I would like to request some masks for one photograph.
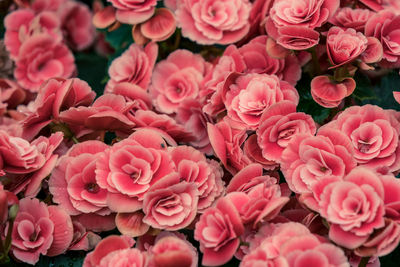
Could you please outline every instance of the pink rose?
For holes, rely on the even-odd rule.
[[[157,64],[152,75],[152,83],[149,90],[154,100],[154,104],[159,111],[170,114],[176,112],[179,105],[183,100],[190,99],[198,99],[204,77],[210,69],[210,65],[199,55],[196,55],[187,50],[177,50],[172,53],[164,60]]]
[[[247,137],[246,131],[232,128],[225,118],[214,125],[210,123],[207,124],[207,129],[210,141],[214,151],[215,156],[218,157],[224,166],[230,173],[234,174],[252,161],[243,153],[241,147]]]
[[[350,96],[354,91],[356,87],[356,81],[352,78],[346,78],[341,82],[337,82],[333,80],[333,77],[326,75],[322,75],[313,78],[311,82],[311,94],[315,102],[324,107],[329,108],[338,107],[344,98]]]
[[[147,20],[154,14],[155,8],[157,4],[157,0],[144,0],[140,1],[118,0],[107,0],[117,9],[116,16],[117,20],[123,23],[130,24],[137,24],[143,22]]]
[[[288,196],[283,196],[279,185],[276,179],[266,175],[264,177],[262,174],[263,169],[261,165],[257,164],[251,164],[244,168],[233,177],[227,188],[228,194],[224,197],[229,199],[236,207],[240,214],[242,220],[244,224],[252,224],[253,228],[256,228],[256,225],[263,222],[271,220],[279,213],[281,209],[289,200]]]
[[[243,38],[249,32],[249,24],[248,20],[251,8],[251,5],[248,0],[180,0],[177,3],[177,9],[175,12],[179,27],[182,27],[182,35],[200,44],[228,44],[236,42]]]
[[[174,163],[177,171],[180,176],[181,181],[187,181],[196,184],[199,192],[199,197],[198,208],[199,212],[204,210],[213,204],[214,201],[222,194],[224,190],[222,178],[223,174],[223,171],[216,161],[212,160],[207,160],[203,153],[189,146],[179,146],[175,147],[170,147],[169,152]]]
[[[100,154],[107,148],[107,145],[99,141],[91,140],[74,145],[65,155],[60,158],[49,180],[49,189],[53,197],[53,201],[59,204],[69,215],[78,215],[84,213],[95,213],[101,215],[108,215],[110,211],[107,206],[107,196],[108,192],[104,189],[100,188],[96,180],[96,163],[99,159]]]
[[[327,124],[327,128],[334,128],[339,130],[351,140],[351,145],[354,150],[354,158],[359,165],[364,165],[373,168],[378,169],[384,166],[391,172],[397,171],[400,167],[399,152],[400,152],[399,143],[399,124],[390,111],[384,110],[377,106],[368,105],[362,106],[354,106],[347,109],[343,112],[334,120]]]
[[[137,85],[144,90],[146,90],[150,82],[151,77],[154,65],[157,58],[158,50],[157,44],[153,43],[149,43],[143,48],[136,44],[132,44],[121,56],[113,60],[108,70],[110,78],[105,88],[105,92],[112,93],[116,84],[120,83],[127,82]]]
[[[141,209],[144,197],[149,188],[164,176],[174,171],[174,166],[166,149],[166,142],[158,132],[150,129],[141,129],[122,141],[117,143],[102,153],[97,163],[96,180],[100,187],[108,191],[107,205],[112,210],[118,212],[133,212]]]
[[[177,237],[172,235],[173,236],[166,236],[159,239],[151,249],[151,255],[149,266],[155,267],[174,266],[179,262],[179,266],[186,267],[196,267],[198,264],[198,258],[197,251],[190,242],[181,239]]]
[[[243,75],[234,73],[227,77],[222,95],[227,111],[227,116],[233,128],[250,129],[255,130],[259,125],[262,113],[274,103],[284,100],[288,100],[297,105],[299,100],[299,96],[296,89],[288,83],[280,80],[277,76],[264,74],[247,74]]]
[[[319,204],[320,214],[330,223],[329,236],[335,243],[350,249],[356,248],[365,243],[374,230],[381,228],[385,225],[383,216],[385,212],[383,200],[384,194],[384,189],[382,183],[376,173],[364,167],[359,167],[354,169],[341,181],[330,183],[324,189]]]
[[[328,56],[330,60],[334,67],[338,67],[345,64],[350,62],[355,59],[359,56],[366,50],[367,46],[367,39],[362,33],[358,32],[351,28],[344,30],[338,27],[331,27],[328,32],[326,46],[327,44],[327,50]]]
[[[282,101],[273,105],[263,113],[259,127],[257,130],[257,141],[261,149],[263,157],[269,160],[280,162],[283,150],[287,147],[291,139],[295,137],[296,135],[301,133],[314,135],[316,131],[316,125],[311,116],[304,113],[296,112],[296,106],[293,102],[287,101]]]
[[[61,28],[65,35],[65,39],[69,46],[76,50],[81,50],[85,49],[90,46],[93,42],[95,37],[95,30],[92,24],[92,14],[89,8],[85,4],[74,1],[67,1],[62,4],[58,10],[58,14],[61,20]]]
[[[330,18],[329,22],[336,26],[338,26],[345,29],[348,28],[352,28],[358,31],[363,32],[366,24],[371,17],[375,13],[367,9],[357,9],[359,8],[354,9],[349,7],[343,7],[345,8],[340,8],[335,14],[334,16]]]
[[[215,206],[207,209],[201,216],[195,227],[194,238],[200,242],[200,250],[203,254],[202,264],[208,266],[216,266],[225,264],[232,258],[238,248],[240,243],[239,238],[244,232],[244,228],[240,216],[233,203],[232,203],[226,198],[222,198],[217,201]]]
[[[37,92],[41,84],[48,79],[54,77],[68,78],[72,76],[75,70],[74,58],[70,50],[63,44],[56,41],[51,35],[45,34],[38,34],[31,37],[24,42],[21,47],[16,62],[16,68],[14,71],[14,75],[20,85],[32,92]]]
[[[40,88],[37,96],[33,104],[34,111],[28,113],[27,117],[23,120],[24,134],[24,138],[31,139],[37,135],[39,131],[49,124],[53,118],[58,120],[60,112],[66,110],[71,107],[86,106],[90,105],[93,101],[96,94],[85,81],[75,78],[71,79],[53,78],[43,83]]]
[[[396,15],[396,14],[389,10],[384,10],[375,14],[370,18],[365,26],[365,35],[374,37],[378,39],[381,43],[383,47],[383,59],[391,63],[390,67],[394,67],[399,64],[400,52],[400,41],[398,41],[398,24],[400,20],[400,15]]]
[[[171,231],[182,229],[188,226],[194,219],[197,213],[197,208],[199,196],[198,186],[192,182],[180,181],[180,174],[176,173],[172,173],[157,181],[145,194],[143,202],[143,211],[145,215],[142,221],[157,229],[165,229]]]
[[[281,160],[281,169],[291,190],[297,193],[305,193],[314,191],[312,187],[316,182],[333,176],[341,179],[355,167],[356,163],[353,157],[352,145],[350,139],[343,133],[337,130],[329,129],[323,129],[318,132],[317,136],[312,136],[305,134],[300,134],[292,138],[290,142],[283,152]]]
[[[10,13],[10,14],[5,17],[4,23],[6,30],[4,37],[4,42],[8,51],[10,52],[10,56],[13,60],[17,60],[21,46],[30,37],[39,34],[49,34],[58,44],[62,39],[62,34],[60,28],[61,23],[60,20],[54,12],[45,11],[37,15],[30,9],[20,9]]]
[[[12,254],[18,259],[26,263],[32,264],[36,264],[39,260],[40,255],[46,255],[53,256],[64,253],[72,240],[72,222],[70,217],[61,209],[56,206],[47,206],[42,202],[37,199],[24,198],[19,203],[19,211],[14,222],[11,247]]]

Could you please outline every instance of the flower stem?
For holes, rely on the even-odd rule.
[[[370,258],[371,257],[363,257],[360,261],[359,265],[357,266],[360,267],[366,267]]]
[[[310,54],[311,52],[313,67],[315,77],[316,76],[320,75],[321,71],[321,70],[317,54],[316,48],[315,46],[309,49]]]

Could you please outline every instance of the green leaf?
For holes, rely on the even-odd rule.
[[[125,50],[133,41],[131,32],[132,30],[132,26],[126,24],[122,24],[119,28],[115,30],[110,32],[106,32],[106,36],[105,38],[108,43],[117,51],[123,49],[121,50]]]
[[[378,99],[373,89],[373,87],[369,78],[363,74],[359,73],[358,71],[354,78],[356,82],[356,87],[354,93],[353,91],[352,97],[354,97],[356,101],[362,102],[370,100],[374,100]]]

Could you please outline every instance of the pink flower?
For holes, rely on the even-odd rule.
[[[200,44],[228,44],[236,42],[243,38],[249,32],[249,24],[248,20],[251,8],[251,5],[248,0],[219,0],[215,1],[211,0],[180,0],[177,3],[177,9],[175,12],[177,18],[178,24],[182,29],[182,35]]]
[[[100,236],[92,232],[87,230],[79,221],[75,221],[71,222],[73,223],[73,229],[74,231],[73,235],[73,239],[68,249],[69,250],[82,250],[86,251],[91,250],[100,242],[101,238]]]
[[[64,32],[66,41],[73,49],[78,50],[82,50],[88,47],[93,43],[95,36],[95,30],[92,24],[92,14],[89,8],[85,4],[74,1],[66,1],[59,7],[58,11],[61,21],[61,28]]]
[[[355,8],[355,9],[348,7],[338,9],[338,10],[333,17],[330,18],[329,22],[336,26],[338,26],[345,29],[348,28],[352,28],[358,31],[363,32],[366,24],[371,17],[375,13],[367,9],[361,9]]]
[[[96,130],[102,130],[115,131],[125,133],[130,133],[135,124],[128,117],[129,113],[135,108],[136,104],[135,102],[127,102],[123,96],[112,94],[105,94],[96,99],[92,106],[88,107],[84,106],[72,107],[64,111],[59,114],[59,120],[67,123],[73,126],[83,126],[89,129]]]
[[[96,163],[99,159],[100,153],[104,151],[108,146],[103,143],[95,140],[91,140],[74,145],[65,155],[60,158],[49,180],[49,189],[53,197],[53,201],[59,204],[69,215],[78,215],[84,213],[96,213],[100,215],[108,215],[110,211],[107,206],[107,196],[108,192],[104,189],[100,188],[96,180]]]
[[[329,123],[326,127],[338,129],[351,140],[351,145],[354,150],[354,158],[359,165],[364,165],[373,168],[378,169],[384,166],[391,172],[397,171],[400,167],[399,152],[399,125],[397,121],[389,111],[384,110],[377,106],[369,105],[363,106],[354,106],[347,109],[343,112],[334,120]]]
[[[207,124],[207,129],[210,141],[214,151],[215,156],[219,158],[224,166],[230,173],[234,174],[252,161],[243,153],[241,147],[247,137],[246,131],[232,128],[225,118],[214,125],[210,123]]]
[[[196,55],[187,50],[176,50],[167,57],[167,59],[162,61],[156,65],[152,78],[152,83],[149,89],[151,95],[153,96],[155,105],[158,110],[165,113],[172,113],[176,112],[179,105],[183,100],[190,99],[196,99],[199,95],[204,77],[210,69],[210,65],[199,55]]]
[[[244,144],[243,149],[244,155],[249,158],[252,162],[261,164],[265,170],[272,170],[279,166],[278,165],[275,161],[268,160],[262,155],[262,151],[257,141],[257,135],[255,134],[251,134],[247,139]]]
[[[21,47],[19,53],[16,63],[16,68],[14,71],[14,75],[20,85],[32,92],[37,92],[41,84],[48,79],[53,77],[70,78],[75,70],[74,57],[67,47],[63,44],[56,41],[51,35],[45,34],[38,34],[31,37],[24,42]]]
[[[165,8],[156,9],[155,14],[148,20],[141,24],[135,24],[132,31],[133,37],[136,43],[146,42],[150,40],[154,42],[158,42],[163,41],[167,39],[175,32],[176,28],[176,20],[173,13],[169,9]]]
[[[311,94],[315,102],[322,106],[327,108],[331,108],[339,106],[343,99],[351,95],[356,87],[356,81],[352,78],[346,78],[341,82],[333,81],[333,77],[325,75],[321,75],[314,78],[311,82]]]
[[[169,152],[174,163],[177,171],[180,176],[181,181],[185,181],[195,183],[199,192],[198,211],[203,211],[207,208],[212,205],[215,200],[222,194],[224,190],[222,178],[223,174],[223,171],[216,161],[212,160],[207,160],[203,153],[189,146],[178,146],[176,147],[170,147]]]
[[[196,267],[198,263],[197,251],[190,242],[181,239],[175,236],[167,236],[158,240],[155,245],[151,249],[151,255],[149,266],[157,267],[168,266],[175,266],[179,261],[179,266],[192,267]]]
[[[97,164],[96,176],[96,180],[101,189],[108,191],[107,206],[112,210],[118,212],[133,212],[141,209],[144,197],[149,188],[164,176],[174,171],[174,166],[166,149],[167,145],[163,138],[156,131],[148,129],[138,130],[129,137],[107,149],[100,157]]]
[[[287,49],[296,50],[305,50],[315,46],[319,43],[319,32],[302,26],[285,26],[278,29],[277,34],[276,40],[278,44]],[[266,24],[267,28],[270,24]],[[268,27],[267,30],[268,32]]]
[[[186,181],[180,182],[180,174],[176,173],[172,173],[157,181],[145,194],[143,202],[143,212],[146,214],[142,221],[157,229],[165,229],[171,231],[182,229],[188,226],[194,219],[197,213],[197,206],[199,198],[199,192],[195,183]]]
[[[271,220],[279,213],[281,209],[289,200],[288,196],[283,196],[279,185],[276,179],[266,175],[262,176],[262,166],[258,164],[251,164],[244,168],[233,177],[227,188],[228,194],[224,197],[229,199],[236,207],[240,214],[242,220],[244,224],[252,224],[254,229],[258,223]]]
[[[367,46],[367,38],[361,33],[351,28],[344,30],[338,27],[331,27],[328,32],[327,39],[327,50],[328,56],[331,62],[334,66],[332,67],[338,67],[345,64],[350,62],[355,59],[359,56],[366,50]]]
[[[117,9],[116,16],[117,20],[123,23],[130,24],[137,24],[143,22],[147,20],[154,14],[155,8],[157,4],[157,0],[130,1],[128,0],[107,0]]]
[[[95,249],[91,253],[87,254],[85,258],[83,263],[83,267],[98,267],[104,257],[105,258],[111,253],[115,252],[124,251],[131,248],[135,244],[134,240],[126,236],[122,236],[110,235],[105,238],[98,243]],[[142,254],[137,253],[136,249],[133,249],[135,254],[136,251],[136,256],[139,256],[138,259],[140,262],[140,257]],[[108,262],[110,258],[109,259],[104,262]],[[123,256],[124,252],[122,252]]]
[[[113,251],[109,253],[104,257],[101,259],[100,264],[95,266],[102,267],[122,267],[126,266],[145,267],[146,265],[146,254],[141,252],[140,250],[133,248],[128,248],[126,249]]]
[[[274,266],[278,267],[295,266],[323,266],[348,267],[350,266],[344,253],[341,249],[329,243],[323,239],[310,233],[308,229],[303,225],[291,222],[287,223],[274,225],[266,225],[269,229],[265,233],[264,239],[260,245],[254,249],[247,255],[243,259],[240,266]]]
[[[329,232],[329,236],[335,243],[350,249],[354,249],[365,243],[374,230],[381,228],[385,225],[384,220],[384,202],[383,204],[384,191],[382,183],[376,173],[364,167],[359,167],[354,169],[341,181],[330,183],[324,189],[319,203],[320,209],[320,214],[331,223]]]
[[[15,220],[12,235],[12,245],[11,250],[13,255],[18,259],[26,263],[33,264],[38,263],[40,255],[48,255],[54,256],[65,252],[72,240],[72,222],[70,217],[61,209],[55,206],[48,207],[37,199],[24,198],[19,203],[19,211]]]
[[[188,144],[198,149],[202,152],[208,155],[212,154],[212,149],[207,132],[207,122],[213,122],[212,118],[206,114],[202,110],[203,106],[201,102],[194,100],[184,100],[179,106],[176,113],[176,121],[183,125],[185,129],[189,132],[196,138]]]
[[[112,62],[108,71],[110,78],[106,86],[105,91],[109,93],[113,92],[115,85],[119,83],[128,82],[139,86],[144,90],[146,90],[150,82],[151,77],[154,65],[157,58],[158,50],[157,44],[153,43],[149,43],[143,48],[136,44],[132,44],[121,56],[117,58]]]
[[[0,79],[0,102],[4,104],[4,112],[6,108],[9,109],[15,109],[18,105],[23,103],[25,101],[26,97],[26,92],[15,82],[11,80],[7,79]]]
[[[257,141],[261,149],[263,157],[269,160],[280,162],[283,150],[287,147],[291,139],[295,137],[296,135],[301,133],[314,135],[316,131],[316,125],[311,116],[304,113],[296,112],[296,106],[293,102],[287,101],[282,101],[273,105],[262,114],[260,126],[257,130]]]
[[[313,192],[312,185],[319,181],[333,176],[341,179],[353,169],[356,165],[353,155],[352,145],[350,139],[343,133],[337,130],[329,129],[321,129],[316,136],[311,136],[307,134],[300,134],[292,138],[290,142],[283,152],[281,160],[281,169],[291,190],[297,193],[302,193]]]
[[[270,10],[270,17],[276,26],[276,27],[291,26],[304,26],[313,29],[322,26],[336,11],[339,6],[340,1],[336,0],[321,0],[313,1],[309,0],[299,1],[292,0],[288,1],[280,0],[276,0],[273,4]]]
[[[380,41],[383,47],[383,59],[391,63],[391,66],[394,67],[399,64],[400,52],[400,41],[398,41],[398,35],[397,26],[400,20],[400,15],[395,16],[397,15],[389,10],[384,10],[375,14],[370,18],[365,26],[365,35],[375,37]]]
[[[10,57],[17,61],[21,45],[32,36],[40,34],[49,34],[58,44],[62,39],[62,34],[60,30],[60,20],[54,12],[45,11],[37,15],[30,9],[19,9],[6,16],[4,22],[6,30],[4,40],[7,49],[10,53]]]
[[[288,100],[297,105],[299,100],[299,96],[295,88],[288,83],[280,80],[277,76],[264,74],[248,74],[242,75],[234,73],[227,77],[222,95],[227,111],[227,116],[233,128],[250,129],[255,130],[259,125],[262,113],[274,103],[284,100]]]
[[[53,118],[58,120],[60,112],[66,110],[71,107],[86,106],[90,105],[93,101],[95,97],[95,93],[86,82],[76,78],[71,79],[53,78],[42,84],[40,88],[37,96],[33,104],[34,111],[29,114],[23,121],[24,133],[24,138],[31,139],[37,135],[39,131],[49,124]]]
[[[118,213],[115,218],[115,222],[119,232],[120,232],[125,235],[133,237],[138,237],[143,235],[147,233],[150,228],[150,226],[142,221],[145,215],[142,211],[135,211],[137,212],[129,213]]]
[[[195,229],[194,238],[200,242],[200,250],[203,254],[202,264],[208,266],[216,266],[225,264],[231,259],[238,248],[240,243],[239,238],[243,233],[244,229],[239,213],[233,204],[226,198],[220,198],[214,207],[210,207],[201,215],[200,219],[196,224]]]

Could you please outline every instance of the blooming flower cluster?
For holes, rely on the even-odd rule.
[[[379,266],[379,258],[393,252],[400,243],[400,180],[396,177],[400,172],[400,113],[377,102],[361,84],[371,81],[370,86],[376,86],[400,67],[400,4],[389,0],[163,0],[119,0],[93,1],[91,8],[74,0],[15,0],[6,7],[4,42],[4,67],[0,64],[0,145],[0,264],[12,261],[36,265],[45,257],[55,257],[76,250],[85,250],[84,267],[128,266],[145,267],[178,266],[221,266],[234,261],[244,267],[253,266],[301,267],[306,266]],[[92,72],[94,80],[101,80],[101,89],[78,71],[96,66],[80,66],[76,57],[95,54],[94,50],[108,62],[106,78]],[[400,93],[390,88],[390,99],[399,110]]]

